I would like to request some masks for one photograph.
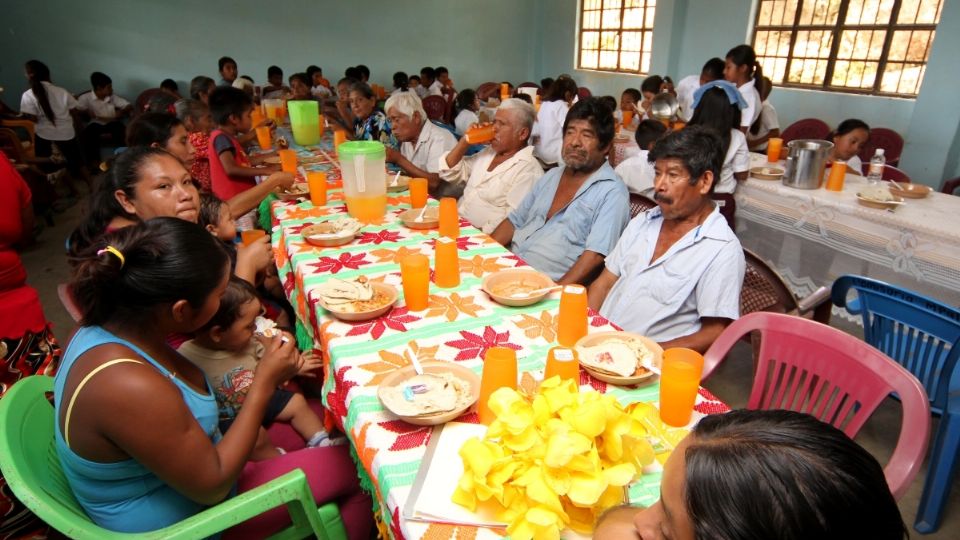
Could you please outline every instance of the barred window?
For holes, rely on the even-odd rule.
[[[760,0],[754,33],[753,45],[764,73],[777,85],[833,91],[907,97],[915,97],[919,92],[942,9],[943,0]]]
[[[656,0],[582,0],[580,4],[580,26],[577,67],[581,69],[631,73],[645,73],[649,71],[655,8]]]

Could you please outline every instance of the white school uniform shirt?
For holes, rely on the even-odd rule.
[[[690,231],[667,250],[658,260],[650,263],[664,218],[658,206],[640,214],[629,223],[612,252],[606,257],[605,268],[618,277],[600,308],[600,314],[624,329],[662,342],[693,334],[701,329],[701,319],[711,317],[736,320],[739,316],[740,293],[745,271],[745,262],[742,247],[717,206],[701,225]]]
[[[537,120],[534,130],[539,137],[535,144],[534,155],[540,158],[545,163],[562,163],[561,155],[563,135],[563,124],[569,108],[566,102],[561,100],[543,102],[537,115]]]
[[[20,108],[21,113],[29,114],[37,117],[36,129],[35,134],[44,139],[52,141],[66,141],[71,140],[76,136],[70,111],[79,105],[75,97],[66,90],[47,82],[42,82],[47,94],[48,98],[56,123],[56,125],[46,116],[31,88],[22,94]]]
[[[720,178],[714,191],[717,193],[733,193],[738,183],[734,177],[734,173],[741,172],[747,172],[750,168],[750,160],[749,151],[745,135],[740,130],[731,130],[730,144],[728,148],[720,174]]]
[[[627,187],[629,192],[646,196],[652,198],[654,191],[654,183],[655,173],[653,164],[649,163],[648,158],[649,150],[640,149],[638,154],[628,158],[616,166],[615,171]]]
[[[311,93],[314,97],[323,99],[334,96],[331,90],[325,86],[321,85],[311,86]]]
[[[749,128],[757,118],[759,116],[762,102],[758,93],[755,87],[755,81],[751,78],[748,82],[737,88],[747,104],[747,108],[741,111],[741,126]]]
[[[82,94],[77,100],[79,110],[85,111],[90,114],[92,123],[105,124],[111,119],[115,119],[120,111],[130,105],[128,101],[121,97],[114,94],[106,97],[100,100],[93,91]]]
[[[679,105],[679,117],[687,123],[692,118],[694,111],[693,104],[695,91],[700,87],[700,79],[699,75],[690,75],[680,80],[676,87],[677,97]]]
[[[472,124],[479,123],[479,118],[477,114],[468,109],[463,109],[457,116],[454,121],[455,129],[458,135],[463,136]]]
[[[760,126],[756,135],[752,134],[748,127],[747,136],[748,142],[761,138],[765,136],[775,129],[779,130],[780,127],[776,110],[769,100],[762,102],[761,111],[759,116],[760,120]],[[766,144],[756,149],[761,150],[766,149]]]
[[[527,145],[491,171],[488,170],[497,153],[489,147],[474,155],[462,158],[454,167],[449,167],[446,161],[447,151],[439,159],[439,176],[446,181],[466,184],[463,194],[458,203],[459,214],[468,220],[476,227],[489,235],[505,218],[509,213],[518,207],[538,179],[543,176],[543,170],[538,161],[533,155],[533,148]]]
[[[427,95],[443,96],[442,89],[443,85],[436,79],[430,86],[427,91]]]
[[[452,149],[456,144],[456,139],[453,134],[443,128],[434,125],[431,121],[426,120],[415,143],[403,142],[400,149],[402,155],[417,167],[431,173],[438,173],[438,160],[442,154]]]

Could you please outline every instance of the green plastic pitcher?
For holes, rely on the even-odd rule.
[[[294,139],[296,143],[302,146],[315,145],[320,142],[319,121],[319,111],[318,102],[311,100],[297,100],[287,102],[289,116]]]

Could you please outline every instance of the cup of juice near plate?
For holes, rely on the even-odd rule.
[[[339,153],[339,148],[341,144],[345,143],[347,140],[346,132],[341,129],[336,129],[334,132],[334,151]]]
[[[455,240],[460,236],[459,218],[457,208],[457,199],[450,197],[445,197],[440,200],[439,217],[439,235],[445,237]]]
[[[381,221],[385,214],[387,204],[385,162],[385,146],[377,141],[349,141],[338,146],[338,154],[343,182],[344,195],[349,214],[362,222],[373,223]]]
[[[557,342],[564,347],[573,347],[579,339],[587,334],[587,293],[585,287],[578,285],[568,285],[563,288],[561,296],[558,320]]]
[[[544,381],[554,376],[558,376],[563,380],[568,380],[579,381],[579,363],[578,356],[575,348],[558,347],[554,347],[549,350],[547,357],[544,375]]]
[[[629,130],[632,123],[634,112],[631,110],[623,110],[622,113],[623,119],[622,123],[622,127]]]
[[[435,249],[435,272],[434,277],[436,285],[441,288],[450,288],[459,286],[460,281],[459,258],[457,244],[455,240],[441,236],[436,240]]]
[[[283,172],[287,172],[296,175],[298,166],[297,159],[297,155],[295,150],[287,149],[277,150],[281,163],[281,168]]]
[[[411,208],[421,208],[426,206],[428,198],[428,181],[424,178],[411,178],[408,185],[409,187]]]
[[[315,145],[319,143],[320,139],[320,134],[318,125],[319,115],[319,106],[316,100],[293,100],[287,102],[290,118],[290,124],[294,139],[299,145],[304,146]]]
[[[839,192],[843,190],[845,176],[847,168],[847,163],[843,160],[835,160],[830,167],[829,174],[825,187],[827,190],[832,191]]]
[[[671,426],[678,427],[686,426],[690,421],[699,388],[703,365],[703,358],[701,354],[693,350],[684,348],[673,348],[663,351],[660,381],[660,417],[663,422]]]
[[[468,129],[464,136],[469,144],[485,144],[493,140],[495,133],[494,126],[492,123],[487,125],[477,125]]]
[[[311,203],[315,206],[324,206],[327,202],[327,180],[326,173],[322,171],[308,171],[306,176],[309,190]]]
[[[402,286],[405,304],[410,311],[421,311],[428,308],[430,271],[429,260],[425,255],[419,254],[405,256],[400,262]]]
[[[243,246],[248,246],[262,237],[266,234],[264,230],[260,229],[241,230],[241,241]]]
[[[783,146],[783,138],[769,138],[767,146],[767,161],[770,163],[774,163],[781,159],[780,157]]]
[[[263,150],[272,150],[272,138],[270,128],[266,126],[260,126],[262,127],[257,127],[255,131],[259,147]]]
[[[504,387],[517,389],[517,378],[518,374],[516,352],[512,349],[504,347],[492,347],[487,350],[484,358],[480,389],[480,394],[477,405],[477,412],[481,423],[488,425],[494,420],[495,416],[489,407],[489,397],[497,390]]]

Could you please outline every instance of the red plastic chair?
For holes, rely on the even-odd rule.
[[[160,88],[153,88],[142,91],[138,96],[135,101],[134,115],[139,115],[146,111],[150,103],[150,100],[163,92]]]
[[[896,167],[886,164],[882,176],[882,180],[892,180],[901,183],[911,183],[910,177],[902,170]],[[869,161],[862,163],[862,171],[864,177],[869,173]]]
[[[904,145],[904,139],[896,132],[887,128],[878,127],[871,129],[869,139],[862,147],[858,155],[864,163],[867,163],[874,154],[877,148],[883,148],[885,152],[886,164],[894,166],[898,165],[899,161]]]
[[[424,98],[422,102],[423,107],[429,119],[443,122],[447,107],[447,101],[441,96],[431,95]]]
[[[578,90],[578,95],[580,100],[583,100],[592,97],[592,93],[588,88],[584,87],[579,87]]]
[[[804,139],[825,139],[830,131],[830,127],[824,122],[815,118],[808,118],[799,120],[790,125],[780,134],[785,144],[793,140]]]
[[[926,453],[930,431],[930,408],[926,392],[920,383],[911,373],[879,351],[855,337],[825,325],[797,317],[772,313],[758,312],[749,314],[732,323],[719,337],[705,354],[703,379],[707,378],[740,338],[756,330],[761,336],[756,373],[747,408],[752,409],[786,409],[806,413],[834,426],[853,438],[881,402],[892,392],[897,392],[903,407],[902,422],[897,445],[884,470],[888,485],[895,498],[899,499],[907,490],[919,471]]]
[[[491,97],[498,97],[499,99],[500,84],[495,82],[487,82],[480,85],[476,90],[477,97],[483,102],[487,101]]]
[[[629,203],[631,219],[635,217],[640,213],[650,209],[656,207],[657,203],[652,199],[643,195],[633,193],[629,193]]]
[[[940,192],[947,194],[953,194],[960,186],[960,177],[958,177],[953,179],[945,181],[942,186]]]

